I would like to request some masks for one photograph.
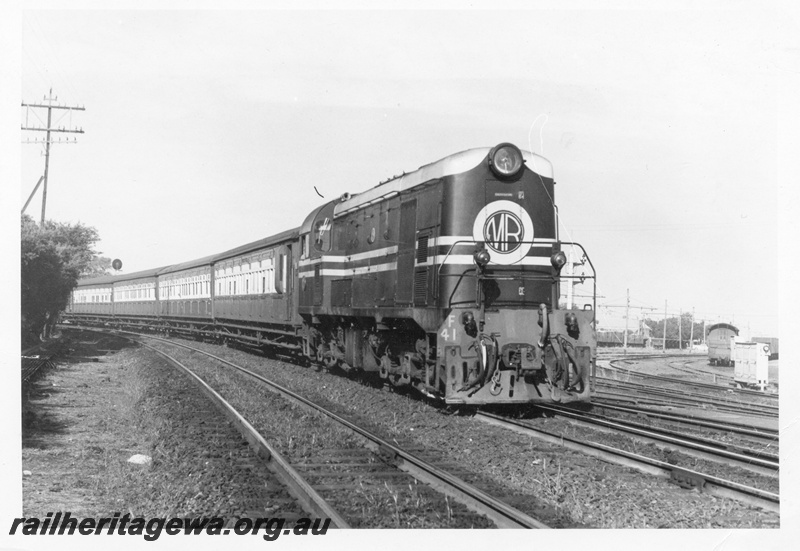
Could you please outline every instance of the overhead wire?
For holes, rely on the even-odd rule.
[[[66,92],[69,103],[78,103],[79,95],[71,80],[63,70],[63,64],[57,52],[48,36],[42,29],[41,24],[37,18],[31,11],[27,11],[24,15],[23,19],[36,36],[45,56],[53,60],[51,67],[55,74],[67,90],[61,90],[62,95]]]

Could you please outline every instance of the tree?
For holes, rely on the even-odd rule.
[[[59,314],[66,306],[71,292],[75,287],[80,276],[88,271],[90,265],[96,261],[97,255],[93,248],[99,237],[96,229],[79,224],[68,224],[46,221],[39,227],[30,216],[23,215],[21,222],[21,270],[22,342],[28,345],[42,335],[46,337]]]
[[[83,278],[88,278],[97,277],[111,274],[110,270],[112,266],[112,259],[107,257],[96,255],[90,262],[80,275]]]
[[[667,330],[666,332],[667,348],[678,348],[678,341],[680,336],[681,342],[681,348],[690,348],[691,344],[689,341],[692,334],[692,316],[690,312],[683,312],[680,317],[680,332],[678,317],[667,318],[666,323]],[[653,329],[652,334],[653,341],[658,347],[663,342],[664,334],[664,320],[654,320],[649,318],[644,321]],[[695,322],[693,336],[695,339],[702,338],[703,324]]]

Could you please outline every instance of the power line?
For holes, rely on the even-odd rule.
[[[70,133],[83,134],[83,129],[59,127],[54,128],[52,125],[52,113],[53,109],[67,110],[71,113],[72,110],[84,111],[85,107],[61,105],[54,103],[58,98],[53,96],[51,87],[49,97],[44,97],[42,103],[21,103],[22,107],[26,107],[26,112],[30,112],[33,109],[47,109],[47,122],[45,126],[27,126],[27,116],[26,119],[26,125],[21,125],[21,129],[25,131],[46,132],[45,138],[40,141],[37,137],[34,141],[28,140],[22,143],[44,143],[45,147],[45,167],[44,174],[39,180],[22,209],[22,213],[24,213],[33,196],[39,187],[43,182],[42,206],[41,217],[41,224],[43,227],[45,221],[46,201],[49,166],[50,143],[75,143],[76,139],[62,141],[60,137],[58,141],[54,142],[51,138],[51,133]],[[33,114],[43,122],[34,110]]]

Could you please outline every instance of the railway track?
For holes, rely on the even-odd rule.
[[[249,422],[223,397],[188,367],[170,355],[156,348],[137,340],[140,345],[156,353],[163,358],[170,364],[192,380],[203,393],[222,411],[225,416],[238,430],[242,436],[250,445],[259,457],[266,461],[268,467],[282,482],[292,496],[300,503],[304,510],[319,517],[330,518],[334,527],[345,528],[350,527],[342,516],[329,505],[317,492]]]
[[[64,351],[64,345],[59,341],[48,341],[29,348],[23,351],[21,355],[21,382],[24,385],[32,381],[41,370],[53,366],[54,359]]]
[[[779,393],[769,393],[748,389],[736,388],[728,384],[724,385],[694,381],[689,381],[658,375],[637,372],[614,364],[622,360],[611,360],[603,363],[607,365],[598,365],[599,369],[625,374],[627,376],[646,379],[678,385],[721,391],[734,395],[751,396],[777,401],[779,398]],[[732,381],[732,377],[728,377]]]
[[[667,361],[667,365],[672,369],[696,376],[699,375],[706,375],[712,377],[715,382],[718,378],[731,385],[733,381],[733,376],[725,373],[720,373],[697,368],[689,367],[689,364],[684,360]]]
[[[629,404],[624,405],[603,400],[594,400],[592,405],[603,409],[668,421],[677,424],[689,427],[702,427],[741,435],[764,442],[777,442],[779,435],[778,431],[761,426],[745,423],[730,421],[709,420],[691,415],[665,411]]]
[[[621,397],[629,397],[639,401],[649,401],[653,403],[661,403],[665,405],[682,405],[686,407],[697,407],[745,415],[751,415],[767,417],[778,417],[779,409],[777,405],[758,404],[746,404],[739,401],[720,399],[711,395],[676,389],[670,389],[600,377],[596,377],[595,384],[598,390],[597,395],[604,395],[609,396],[615,393],[610,391],[622,391],[615,394]]]
[[[22,383],[25,384],[31,381],[40,370],[53,365],[53,359],[56,354],[52,354],[22,356],[21,379]]]
[[[644,473],[669,479],[686,488],[697,488],[714,496],[734,499],[743,503],[770,511],[779,512],[779,495],[718,477],[688,469],[596,442],[576,440],[565,436],[540,429],[525,421],[515,420],[484,412],[480,412],[475,415],[479,420],[538,439],[589,455],[608,462],[632,468]]]
[[[499,528],[549,528],[545,524],[460,478],[454,465],[434,464],[424,458],[425,450],[405,448],[353,423],[341,416],[256,373],[218,356],[188,345],[145,335],[123,331],[106,331],[85,327],[75,327],[84,330],[105,332],[130,339],[156,352],[195,380],[236,425],[260,456],[270,458],[275,468],[286,472],[280,476],[286,479],[292,493],[316,514],[330,518],[337,514],[344,527],[348,520],[328,506],[322,493],[352,490],[357,477],[387,480],[402,478],[418,481],[461,504],[472,511],[489,519]],[[322,415],[338,426],[345,428],[363,440],[365,449],[360,451],[349,449],[329,449],[292,466],[278,454],[224,398],[187,367],[166,352],[144,342],[144,338],[197,354],[228,367],[267,389],[306,409]]]
[[[562,406],[549,406],[543,405],[538,408],[553,413],[577,424],[611,432],[622,432],[641,442],[652,443],[661,448],[676,450],[692,456],[746,469],[756,473],[775,477],[779,468],[779,458],[777,454],[753,448],[728,444],[712,439],[647,425],[630,421],[625,421],[587,412],[572,410]]]

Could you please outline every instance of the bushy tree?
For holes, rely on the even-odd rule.
[[[46,220],[42,226],[37,225],[30,216],[23,215],[21,223],[21,276],[22,342],[27,345],[42,335],[46,336],[59,314],[66,306],[70,295],[80,276],[88,272],[93,262],[97,262],[97,254],[92,247],[99,239],[96,229],[79,224],[65,224]]]
[[[688,312],[683,312],[680,317],[680,331],[679,328],[679,318],[675,317],[667,318],[666,323],[667,330],[666,332],[667,348],[678,348],[678,339],[681,338],[681,348],[691,347],[690,338],[698,339],[702,338],[703,326],[702,322],[694,322],[694,331],[692,335],[692,315]],[[664,336],[664,320],[655,320],[648,318],[645,322],[653,329],[652,334],[653,342],[660,345]]]
[[[107,257],[96,255],[81,273],[81,278],[86,278],[97,277],[105,275],[109,275],[112,265],[112,259]]]

